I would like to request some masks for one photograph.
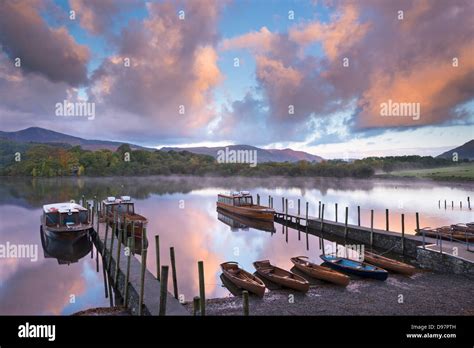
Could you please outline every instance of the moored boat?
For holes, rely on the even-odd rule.
[[[119,221],[119,228],[124,229],[124,221],[127,229],[127,235],[131,236],[133,228],[133,235],[137,238],[141,238],[143,231],[147,224],[147,219],[143,216],[135,212],[135,206],[130,196],[122,196],[118,198],[112,196],[102,201],[101,213],[100,217],[101,221],[108,222],[110,226],[112,226],[116,217]]]
[[[330,268],[312,263],[308,261],[308,257],[304,256],[299,256],[295,257],[291,257],[291,261],[298,270],[304,273],[309,276],[339,285],[346,286],[350,283],[350,278],[346,275]]]
[[[271,232],[271,233],[275,232],[275,228],[273,220],[263,220],[255,219],[237,215],[221,209],[217,207],[218,220],[224,223],[230,227],[232,231],[248,230],[250,228],[257,229],[262,231]]]
[[[331,255],[320,255],[321,259],[331,268],[344,273],[361,277],[374,279],[383,281],[387,279],[388,273],[386,270],[376,266],[367,263]]]
[[[237,262],[226,262],[221,264],[221,268],[224,275],[234,284],[239,288],[246,290],[260,297],[264,296],[265,289],[265,285],[262,280],[250,273],[239,267]]]
[[[74,238],[78,237],[89,232],[92,228],[92,223],[90,220],[89,213],[87,209],[78,204],[69,202],[64,202],[62,203],[58,203],[48,204],[43,206],[43,213],[41,219],[41,229],[46,233],[67,234]]]
[[[428,227],[420,229],[421,230],[415,234],[418,235],[423,235],[423,233],[426,237],[437,238],[441,238],[447,240],[452,240],[452,239],[465,242],[467,239],[467,242],[474,242],[474,234],[468,226],[463,226],[458,224],[458,225],[447,226],[443,226],[438,228],[432,228]]]
[[[303,292],[307,292],[309,289],[309,282],[302,277],[291,272],[275,266],[271,264],[269,260],[255,261],[253,264],[256,269],[258,275],[263,277],[273,282],[288,288]]]
[[[239,192],[234,192],[228,195],[224,194],[218,194],[217,207],[231,213],[243,216],[250,218],[264,220],[273,221],[275,212],[272,208],[254,204],[252,195],[247,191],[243,191]]]
[[[392,259],[373,253],[365,251],[364,254],[364,260],[373,265],[378,266],[390,271],[407,275],[412,275],[416,272],[416,268],[414,266]]]

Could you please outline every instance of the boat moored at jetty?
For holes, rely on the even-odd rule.
[[[92,228],[92,223],[90,219],[89,212],[87,209],[78,204],[69,202],[64,202],[62,203],[58,203],[48,204],[43,206],[43,213],[41,219],[41,228],[45,233],[66,234],[72,235],[75,237],[88,233]]]
[[[118,219],[119,223],[119,228],[121,229],[125,228],[124,223],[125,222],[127,229],[127,235],[131,236],[132,228],[134,231],[134,236],[141,237],[144,228],[145,228],[148,221],[145,217],[135,212],[135,206],[130,196],[122,196],[118,198],[112,196],[105,198],[102,202],[100,217],[102,222],[108,222],[112,226],[114,222],[114,219]]]
[[[273,221],[275,212],[274,209],[259,205],[253,203],[253,198],[251,194],[247,191],[242,191],[238,192],[233,192],[229,194],[218,194],[217,207],[221,209],[237,215],[245,216],[245,217],[262,220]]]

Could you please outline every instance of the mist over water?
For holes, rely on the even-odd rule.
[[[316,178],[249,178],[183,177],[54,178],[48,179],[14,178],[3,179],[0,183],[0,243],[38,244],[38,262],[22,259],[0,259],[0,314],[68,314],[91,307],[109,306],[104,294],[101,263],[96,274],[96,260],[91,258],[87,243],[79,244],[74,251],[79,257],[78,262],[59,264],[58,259],[44,251],[40,233],[40,217],[43,204],[79,199],[84,194],[86,198],[129,195],[134,199],[136,212],[149,218],[148,235],[150,243],[147,266],[152,273],[156,274],[155,248],[154,235],[160,235],[161,264],[169,264],[169,249],[172,245],[175,249],[179,293],[188,301],[198,294],[197,261],[204,261],[207,298],[231,296],[220,280],[220,262],[236,261],[247,270],[253,272],[252,261],[270,259],[272,263],[287,269],[292,267],[290,256],[306,255],[319,264],[320,245],[318,237],[308,235],[308,247],[305,234],[289,229],[287,236],[281,225],[275,223],[275,233],[252,228],[241,229],[237,223],[219,221],[215,203],[218,193],[239,190],[250,190],[254,197],[259,193],[262,205],[267,205],[269,194],[274,198],[274,209],[281,210],[281,196],[289,199],[289,212],[297,212],[297,199],[301,198],[301,214],[304,214],[305,204],[309,201],[309,215],[317,217],[319,200],[325,204],[325,220],[335,220],[335,203],[338,203],[338,220],[343,222],[345,206],[349,206],[349,224],[357,224],[357,205],[361,206],[361,225],[369,226],[371,208],[375,211],[375,228],[385,228],[385,208],[390,209],[390,230],[400,231],[400,214],[405,213],[405,233],[415,233],[415,212],[419,212],[421,227],[446,225],[473,220],[471,211],[467,211],[467,196],[473,196],[474,188],[472,184],[437,183],[429,181],[334,179]],[[444,199],[448,200],[448,209],[444,210]],[[438,209],[438,200],[442,200],[442,208]],[[459,201],[463,201],[463,210],[459,208]],[[71,303],[71,295],[75,295],[75,303]],[[171,278],[167,288],[172,291]],[[454,200],[454,210],[450,207]]]

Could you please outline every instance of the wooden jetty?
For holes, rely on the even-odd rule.
[[[346,244],[353,244],[358,243],[410,257],[415,259],[423,267],[438,271],[462,274],[474,274],[474,250],[470,250],[470,244],[459,241],[443,241],[442,239],[432,238],[422,235],[405,235],[404,220],[404,214],[401,215],[402,227],[402,232],[390,231],[388,223],[388,209],[386,209],[387,222],[385,230],[373,228],[373,211],[371,211],[371,227],[360,226],[360,214],[357,225],[348,224],[348,206],[345,211],[345,219],[344,223],[324,219],[324,204],[319,204],[318,217],[308,215],[309,205],[307,201],[305,214],[290,213],[285,205],[285,199],[282,197],[282,211],[275,210],[275,222],[280,223],[284,226],[293,228],[299,231],[303,231],[327,239],[337,240],[339,244],[342,240]],[[421,230],[419,226],[419,214],[416,212],[417,230]]]

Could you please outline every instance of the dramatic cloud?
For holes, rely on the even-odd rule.
[[[186,2],[183,7],[178,7],[170,3],[154,3],[148,5],[149,17],[142,22],[135,22],[122,32],[118,54],[106,60],[94,74],[90,94],[93,100],[104,104],[109,109],[115,110],[123,125],[123,132],[130,130],[130,125],[140,125],[137,130],[156,136],[191,136],[196,132],[202,131],[215,116],[212,100],[212,90],[223,78],[217,64],[217,54],[214,48],[217,38],[216,26],[219,4],[212,1]],[[181,8],[185,9],[185,20],[179,20],[178,12]]]
[[[0,39],[1,49],[6,52],[12,61],[17,57],[21,59],[21,66],[24,71],[40,74],[55,82],[65,82],[71,85],[76,86],[87,82],[87,70],[86,65],[89,58],[89,49],[85,46],[79,45],[69,33],[65,27],[51,28],[40,15],[40,11],[44,9],[47,3],[35,0],[29,1],[0,1]]]

